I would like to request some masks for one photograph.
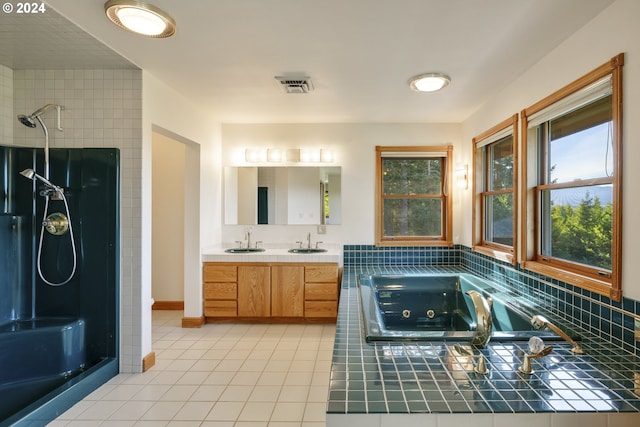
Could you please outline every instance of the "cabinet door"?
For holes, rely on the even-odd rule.
[[[285,317],[300,317],[304,316],[304,266],[292,266],[276,265],[271,267],[271,315]]]
[[[237,308],[239,317],[266,317],[270,316],[270,305],[271,301],[270,292],[270,266],[246,266],[240,265],[238,268],[238,306]]]

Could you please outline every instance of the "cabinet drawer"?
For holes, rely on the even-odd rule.
[[[204,298],[207,299],[230,300],[237,300],[237,284],[228,282],[226,283],[208,282],[204,284]]]
[[[230,265],[219,265],[208,263],[204,264],[203,279],[206,282],[237,282],[237,267]]]
[[[236,301],[214,300],[207,300],[204,304],[204,315],[208,317],[237,317],[237,305]]]
[[[337,318],[337,309],[338,305],[337,301],[305,301],[305,317],[314,317],[333,318]]]
[[[305,283],[305,301],[314,300],[337,300],[338,295],[337,284],[335,283]]]
[[[337,265],[331,265],[327,266],[309,266],[305,267],[305,282],[337,282],[338,276],[338,270]]]

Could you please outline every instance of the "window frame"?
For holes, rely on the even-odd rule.
[[[622,271],[622,123],[622,70],[625,55],[621,53],[592,71],[522,111],[521,118],[522,169],[520,223],[522,228],[521,249],[521,266],[525,269],[551,277],[610,298],[615,301],[621,301],[622,297],[621,275]],[[544,161],[544,153],[539,153],[537,137],[532,142],[528,141],[529,131],[529,118],[541,111],[608,76],[611,78],[612,114],[613,177],[612,222],[611,270],[610,275],[603,273],[593,266],[586,268],[578,264],[541,255],[541,239],[540,212],[542,208],[539,196],[542,191],[552,189],[555,184],[539,184],[540,162]]]
[[[518,142],[518,114],[515,114],[472,139],[473,148],[472,165],[473,175],[472,189],[473,199],[472,222],[473,250],[488,256],[508,262],[515,265],[517,261],[518,237],[518,222],[519,192],[518,173],[519,169]],[[486,232],[487,214],[485,201],[488,195],[506,194],[511,192],[513,201],[513,244],[509,246],[485,240]],[[490,172],[487,164],[483,164],[488,147],[501,141],[508,136],[512,136],[513,176],[512,186],[510,190],[500,190],[488,191],[487,182]]]
[[[452,162],[453,146],[448,144],[443,146],[376,146],[376,174],[375,197],[375,246],[453,246],[452,237],[453,233],[452,208]],[[441,188],[442,206],[442,222],[441,229],[444,235],[432,238],[401,236],[384,236],[383,230],[384,226],[383,206],[385,198],[383,194],[383,171],[382,164],[386,154],[406,153],[407,157],[428,159],[436,157],[440,158],[444,157]],[[437,153],[444,153],[444,156],[436,156]],[[397,155],[390,156],[388,157],[401,158]]]

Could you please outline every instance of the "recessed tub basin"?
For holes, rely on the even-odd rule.
[[[307,254],[320,253],[327,252],[327,249],[319,248],[295,248],[287,250],[290,253],[303,254]]]
[[[471,274],[390,275],[368,275],[364,274],[357,277],[360,293],[366,341],[413,340],[466,341],[473,339],[476,327],[475,309],[470,297],[465,293],[470,290],[474,290],[491,299],[491,314],[493,325],[491,341],[504,341],[527,340],[533,336],[555,341],[563,339],[551,330],[536,330],[531,323],[531,317],[537,313],[534,307],[516,299],[515,295],[498,291],[490,283]]]
[[[229,248],[231,249],[226,249],[225,252],[230,253],[239,253],[237,254],[250,253],[263,252],[266,250],[263,248]]]

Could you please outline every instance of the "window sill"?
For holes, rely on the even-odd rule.
[[[522,263],[522,268],[553,278],[586,290],[602,295],[619,302],[622,300],[622,290],[613,288],[609,282],[598,280],[563,269],[556,268],[536,261],[526,261]]]
[[[415,246],[427,247],[436,246],[443,246],[452,247],[454,242],[439,240],[405,240],[396,239],[392,240],[387,240],[377,241],[374,245],[380,247],[384,247]]]
[[[472,248],[473,251],[495,259],[515,265],[515,258],[513,253],[499,250],[500,249],[492,248],[487,246],[483,246],[477,245]]]

